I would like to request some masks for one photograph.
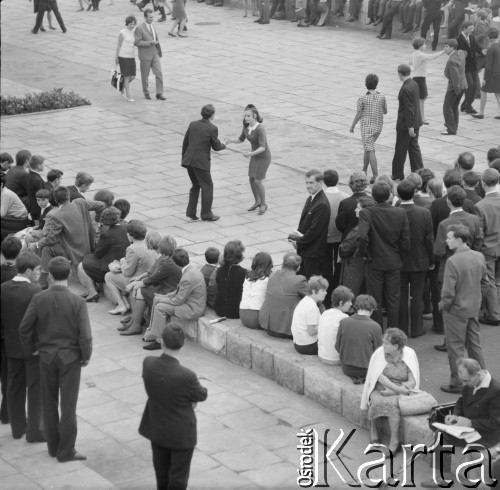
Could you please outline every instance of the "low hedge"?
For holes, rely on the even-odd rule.
[[[70,108],[92,104],[89,100],[72,92],[63,92],[63,88],[56,88],[51,90],[38,93],[27,94],[25,97],[5,96],[1,95],[1,115],[12,115]]]

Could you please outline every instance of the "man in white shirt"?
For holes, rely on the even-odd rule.
[[[295,348],[300,354],[307,355],[318,355],[318,327],[321,317],[321,313],[318,304],[324,300],[328,286],[328,281],[320,276],[312,276],[308,282],[309,292],[298,304],[294,311],[291,329]]]

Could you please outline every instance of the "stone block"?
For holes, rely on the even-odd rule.
[[[199,340],[198,339],[198,320],[177,318],[176,321],[181,327],[185,335],[189,338],[195,341]]]
[[[226,347],[227,333],[230,328],[221,323],[210,324],[206,318],[203,317],[198,320],[198,341],[201,346],[223,357],[226,357]]]
[[[304,394],[304,368],[316,364],[316,363],[293,351],[293,347],[290,342],[286,350],[276,351],[274,355],[274,362],[275,380],[281,385],[299,394]]]
[[[342,387],[342,415],[351,422],[363,428],[368,429],[369,427],[369,423],[367,418],[367,414],[361,411],[360,407],[363,385],[353,385],[344,384]]]
[[[232,329],[227,332],[226,345],[226,355],[227,359],[248,369],[250,369],[252,365],[252,356],[251,352],[252,348],[252,344],[251,340],[243,335],[235,329]]]
[[[342,386],[344,385],[332,376],[335,367],[320,363],[304,369],[304,395],[337,413],[342,414]]]
[[[423,444],[430,445],[434,439],[434,434],[429,427],[427,419],[429,415],[421,415],[417,416],[410,416],[402,418],[402,440],[404,444]]]
[[[274,380],[275,379],[274,356],[274,351],[268,347],[263,346],[253,343],[252,342],[251,347],[252,366],[251,367],[253,371],[261,376],[265,377],[269,379]]]

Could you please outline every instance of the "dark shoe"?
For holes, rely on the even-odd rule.
[[[250,212],[255,210],[259,208],[260,207],[260,203],[255,203],[255,204],[251,206],[248,210]]]
[[[49,29],[52,30],[56,30],[56,28],[51,26],[49,26]]]
[[[375,21],[372,19],[370,19],[369,22],[368,22],[364,25],[369,25],[374,24]]]
[[[375,175],[374,177],[373,175],[370,180],[370,184],[374,184],[376,179]]]
[[[202,221],[216,221],[220,219],[220,216],[214,215],[210,216],[212,217],[202,218]]]
[[[97,294],[91,297],[87,297],[86,300],[87,303],[95,302],[96,304],[99,300],[99,295],[97,292]]]
[[[194,221],[199,220],[199,217],[195,215],[186,215],[187,218],[189,218]]]
[[[481,317],[478,319],[479,323],[492,326],[500,326],[500,321],[495,321],[485,317]]]
[[[404,176],[403,178],[400,178],[395,176],[391,176],[391,179],[394,181],[400,181],[404,180]]]
[[[457,386],[449,385],[445,385],[440,387],[441,391],[448,393],[457,394],[462,394],[462,388]]]
[[[160,22],[165,22],[166,21],[166,17],[162,17],[157,21]]]
[[[379,25],[382,21],[383,20],[380,19],[376,20],[373,24],[373,26],[375,26]]]
[[[443,344],[437,345],[434,346],[434,349],[441,352],[447,352],[447,346],[444,342]]]
[[[261,20],[263,19],[259,18],[255,20],[254,19],[254,23],[259,23],[263,21]]]
[[[37,30],[36,32],[33,28],[31,31],[33,34],[37,34]]]
[[[58,459],[58,461],[62,463],[72,461],[82,461],[87,460],[87,457],[77,452],[75,452],[75,454],[71,457],[67,459]]]
[[[385,36],[380,39],[384,40],[390,40],[391,38],[391,36]]]
[[[477,112],[473,107],[470,107],[468,111],[466,111],[467,113],[472,115],[477,114],[478,110]]]
[[[80,296],[83,298],[87,298],[89,294],[88,292],[84,292],[86,293],[82,293]]]
[[[379,34],[380,35],[375,36],[377,37],[375,38],[382,39],[383,36]]]
[[[482,114],[471,114],[473,118],[480,119],[484,119],[484,115]]]
[[[161,94],[157,94],[156,97],[156,99],[164,101],[165,99],[166,101],[166,97]]]
[[[348,18],[347,22],[354,22],[357,20],[353,17],[349,17],[351,18]]]
[[[131,320],[130,322],[123,324],[117,328],[117,331],[122,332],[126,331],[130,326],[131,324]]]
[[[63,30],[62,28],[62,33],[66,33],[67,31],[67,30],[65,27]]]
[[[46,32],[45,28],[42,26],[40,29],[40,31],[45,32]]]
[[[262,215],[266,212],[268,208],[267,204],[262,204],[259,208],[259,210],[258,215]]]
[[[500,120],[500,116],[494,116],[495,119]]]
[[[156,350],[160,350],[161,348],[161,344],[156,341],[155,341],[143,347],[144,350],[148,350],[151,351]]]
[[[445,131],[441,131],[441,135],[456,135],[456,133],[451,132],[447,130],[443,130]]]
[[[31,438],[26,437],[26,441],[29,443],[43,443],[47,442],[45,437],[43,435],[39,435],[39,436]]]
[[[121,320],[120,319],[120,323],[125,324],[131,321],[132,318],[133,317],[129,316],[125,318]]]
[[[84,8],[81,8],[76,11],[77,12],[84,11]]]
[[[142,330],[141,329],[137,330],[131,330],[127,329],[127,330],[121,332],[120,335],[123,336],[141,335],[142,334]]]
[[[151,100],[151,96],[148,94],[146,94],[145,97],[145,99],[150,100]]]

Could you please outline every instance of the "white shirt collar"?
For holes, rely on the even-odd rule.
[[[479,385],[475,386],[473,390],[473,394],[475,394],[479,389],[484,388],[488,388],[490,384],[492,379],[491,374],[487,371],[485,371],[485,373],[484,377],[482,381]]]
[[[485,193],[485,196],[488,195],[492,193],[498,193],[498,189],[494,189],[496,190],[489,191]]]
[[[409,205],[414,204],[413,198],[412,200],[407,201],[403,201],[399,204],[404,205]]]
[[[26,282],[30,283],[30,280],[27,278],[22,276],[16,275],[12,280],[16,282]]]
[[[254,125],[252,126],[248,126],[247,129],[249,134],[253,133],[251,132],[253,131],[257,128],[260,123],[256,121]]]
[[[314,199],[316,196],[322,189],[319,190],[319,191],[314,194],[311,194],[311,201],[314,200]]]
[[[331,186],[326,188],[325,192],[329,194],[333,194],[340,193],[340,190],[335,186]]]
[[[450,210],[450,215],[454,213],[461,212],[463,211],[463,208],[458,208],[460,209],[455,209],[451,211]]]
[[[187,264],[184,268],[183,266],[181,273],[183,274],[185,270],[189,267],[190,264]]]

